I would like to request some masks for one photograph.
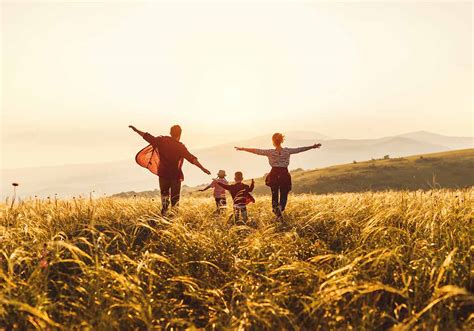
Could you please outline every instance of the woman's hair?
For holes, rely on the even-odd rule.
[[[284,135],[280,133],[274,133],[272,137],[273,144],[276,146],[280,146],[284,141]]]

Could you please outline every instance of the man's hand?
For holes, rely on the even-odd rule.
[[[319,142],[318,144],[314,144],[313,147],[315,149],[320,148],[322,146]]]
[[[238,151],[244,151],[244,148],[242,147],[233,147]]]
[[[208,175],[211,175],[211,172],[208,170],[199,162],[197,158],[195,158],[191,163],[198,167],[200,169],[205,173]]]
[[[129,125],[129,129],[130,127],[134,132],[138,133],[141,137],[143,137],[145,133],[139,130],[135,127],[133,125]]]

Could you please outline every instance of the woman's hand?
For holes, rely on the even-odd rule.
[[[312,146],[314,149],[320,148],[322,145],[319,143],[315,144]]]
[[[127,126],[132,129],[132,130],[136,132],[138,130],[132,125]]]
[[[246,148],[240,147],[233,147],[238,151],[244,151],[245,149]]]

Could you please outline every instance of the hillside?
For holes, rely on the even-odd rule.
[[[438,188],[458,188],[474,186],[474,149],[467,149],[457,151],[420,155],[401,158],[374,160],[349,164],[333,166],[321,169],[306,171],[296,171],[292,172],[293,180],[293,193],[317,193],[321,194],[335,192],[355,192],[389,190],[412,190]],[[268,193],[268,188],[264,186],[263,179],[257,181],[256,193]]]
[[[134,136],[123,135],[124,142],[132,138],[137,149],[132,149],[127,160],[97,163],[12,169],[2,169],[0,195],[3,200],[11,193],[11,182],[19,182],[18,194],[23,198],[36,195],[43,197],[55,195],[62,197],[69,197],[88,194],[95,190],[95,195],[112,194],[131,190],[139,192],[155,190],[158,181],[147,171],[137,166],[134,160],[135,153],[147,143]],[[387,154],[394,158],[421,154],[434,153],[466,148],[474,148],[471,137],[451,137],[425,132],[417,132],[374,139],[337,139],[329,138],[316,132],[286,132],[285,146],[291,147],[311,145],[318,141],[322,143],[321,149],[299,154],[292,157],[290,169],[302,168],[307,169],[323,168],[334,165],[380,158]],[[234,146],[265,148],[271,148],[271,134],[249,138],[238,137],[236,141],[230,144],[217,141],[215,146],[202,149],[190,149],[213,174],[219,169],[224,169],[229,173],[242,170],[247,178],[258,177],[268,171],[268,163],[266,159],[252,154],[235,151]],[[186,162],[184,166],[185,184],[192,187],[208,181],[209,177],[193,166]],[[91,156],[84,155],[84,160]],[[184,143],[190,143],[185,138]],[[111,156],[117,155],[111,151]]]
[[[339,192],[354,192],[392,190],[416,190],[420,189],[427,190],[433,188],[458,188],[474,186],[474,148],[454,151],[419,155],[400,158],[380,159],[334,166],[312,170],[298,170],[292,171],[293,193],[314,193],[321,194]],[[114,196],[118,197],[145,196],[149,197],[158,195],[159,190],[140,192],[125,192]],[[264,177],[256,179],[256,187],[254,193],[259,194],[269,194],[269,189],[264,184]],[[195,191],[203,186],[193,188],[184,187],[184,193],[190,193],[195,196],[210,194]],[[232,180],[232,175],[227,177]]]

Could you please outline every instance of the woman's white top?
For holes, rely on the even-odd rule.
[[[275,167],[288,167],[290,162],[290,155],[306,151],[313,147],[301,147],[297,148],[282,148],[278,150],[276,149],[250,149],[249,152],[259,155],[267,156],[269,161],[270,166]]]

